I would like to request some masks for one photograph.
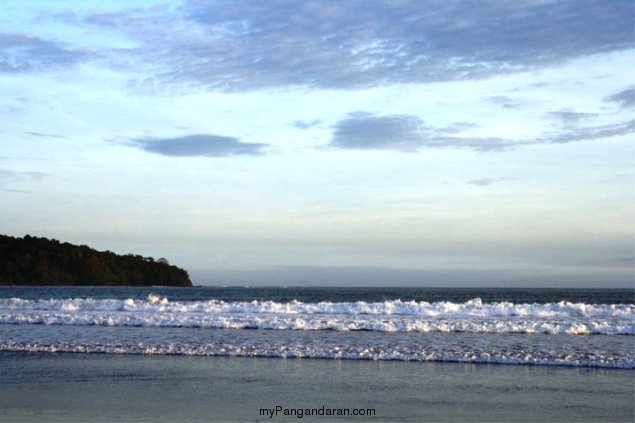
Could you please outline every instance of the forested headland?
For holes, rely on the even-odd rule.
[[[186,271],[170,264],[163,258],[156,260],[154,258],[131,254],[119,255],[109,251],[98,251],[85,245],[79,246],[56,240],[26,235],[23,239],[0,234],[0,285],[60,285],[83,286],[99,285],[122,286],[177,286],[188,287],[193,285]]]

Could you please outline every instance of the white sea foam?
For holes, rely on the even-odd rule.
[[[539,365],[635,369],[635,359],[633,355],[623,356],[606,354],[578,353],[555,354],[547,352],[531,352],[508,349],[501,349],[494,351],[486,351],[467,347],[448,350],[433,347],[414,350],[396,347],[385,348],[373,346],[347,347],[333,345],[327,346],[319,346],[303,344],[287,345],[201,344],[171,343],[116,343],[20,342],[0,343],[0,351],[58,353],[58,352],[124,354],[209,356],[337,359],[352,360],[431,361],[477,363]]]
[[[478,298],[462,303],[446,302],[421,302],[396,300],[380,302],[328,302],[308,303],[293,301],[284,303],[271,301],[227,302],[217,300],[201,301],[175,302],[151,294],[146,300],[132,299],[95,299],[89,298],[30,300],[17,298],[0,299],[0,323],[23,324],[182,327],[248,329],[366,331],[395,332],[453,332],[551,334],[585,335],[590,334],[619,335],[635,335],[635,304],[591,304],[564,302],[541,304],[516,304],[509,302],[485,303]]]
[[[283,303],[270,301],[226,302],[217,300],[180,302],[173,302],[152,294],[145,300],[125,299],[95,299],[87,298],[39,300],[28,300],[18,298],[0,299],[0,309],[21,310],[114,311],[196,312],[217,313],[273,313],[296,314],[333,314],[408,315],[428,317],[441,317],[445,316],[462,317],[504,317],[508,316],[565,317],[626,317],[631,318],[635,316],[635,304],[594,304],[563,302],[542,304],[516,304],[509,302],[484,303],[479,297],[463,303],[445,302],[423,302],[397,300],[369,303],[361,301],[355,302],[330,302],[308,303],[294,301]]]

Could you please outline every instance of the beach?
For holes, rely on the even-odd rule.
[[[98,354],[48,353],[19,353],[5,352],[0,354],[0,422],[157,421],[161,422],[238,421],[534,421],[632,421],[634,416],[633,397],[635,393],[632,370],[454,363],[339,360],[322,360]],[[375,409],[375,416],[352,416],[338,417],[283,415],[261,415],[260,409],[275,409],[276,405],[286,409]]]
[[[0,288],[0,422],[122,422],[345,421],[524,421],[557,422],[562,421],[633,422],[635,387],[634,307],[632,290],[379,289],[309,288],[101,288]]]

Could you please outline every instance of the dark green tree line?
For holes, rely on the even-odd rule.
[[[154,285],[169,286],[192,286],[187,271],[171,265],[164,259],[155,260],[151,257],[130,254],[126,255],[118,255],[110,251],[101,252],[84,245],[79,246],[51,239],[28,236],[22,238],[0,235],[0,285],[115,285],[148,286]]]

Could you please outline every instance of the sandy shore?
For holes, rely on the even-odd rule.
[[[113,355],[0,353],[0,421],[10,422],[75,421],[175,421],[194,422],[217,421],[334,421],[334,416],[297,416],[298,410],[315,409],[347,410],[364,409],[366,416],[340,416],[342,421],[634,421],[634,372],[629,370],[612,370],[500,365],[312,360]],[[275,410],[277,406],[283,408],[275,415],[261,413],[260,409]],[[296,415],[284,416],[284,410],[295,410]],[[375,409],[375,417],[368,416],[368,409]]]

